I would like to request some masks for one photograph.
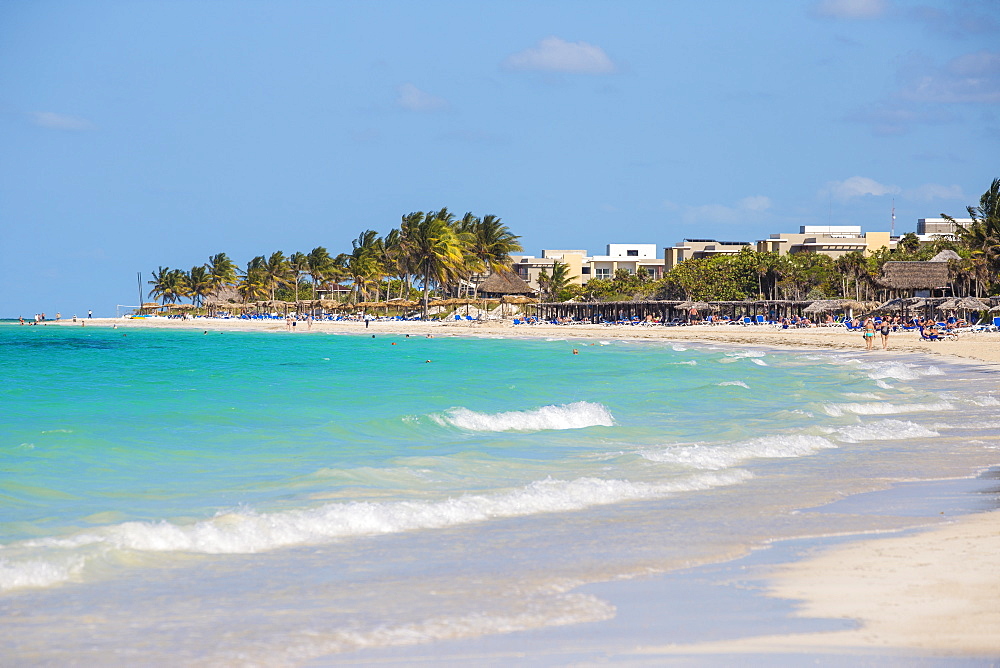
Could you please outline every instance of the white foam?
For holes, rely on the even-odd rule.
[[[673,446],[660,450],[639,452],[645,459],[656,462],[669,462],[706,470],[717,470],[731,467],[751,459],[766,458],[793,458],[811,455],[821,450],[836,448],[835,444],[826,438],[812,435],[776,435],[747,440],[724,445],[706,445],[698,444],[682,446]]]
[[[950,410],[954,408],[953,404],[944,401],[935,403],[895,404],[888,402],[850,403],[825,404],[823,408],[828,415],[838,417],[848,414],[865,415],[879,415],[924,412],[930,413],[938,411]]]
[[[943,375],[942,371],[937,367],[933,366],[923,367],[913,364],[908,364],[895,361],[885,362],[859,362],[860,367],[868,371],[868,376],[874,380],[879,380],[889,378],[897,380],[914,380],[921,377]]]
[[[750,361],[760,366],[769,366],[766,362],[761,359],[756,358],[752,358]]]
[[[7,546],[23,553],[26,548],[52,555],[41,562],[35,554],[24,560],[4,560],[0,588],[48,586],[69,579],[81,570],[84,558],[91,559],[110,551],[181,552],[212,554],[254,553],[296,545],[319,544],[352,537],[441,528],[544,513],[577,511],[590,507],[639,500],[664,498],[675,494],[737,484],[753,477],[748,471],[734,470],[718,473],[703,473],[662,483],[647,483],[586,477],[568,481],[548,479],[533,482],[522,488],[491,494],[468,495],[436,501],[355,502],[326,504],[318,507],[262,515],[247,508],[229,512],[187,526],[165,522],[129,522],[97,528],[66,537],[34,539]],[[59,570],[59,562],[73,565]]]
[[[717,384],[719,386],[738,386],[743,388],[750,389],[746,383],[742,381],[724,381]]]
[[[939,433],[912,422],[887,419],[856,425],[842,427],[835,430],[836,438],[842,442],[853,443],[864,441],[903,440],[918,438],[926,438],[939,436]]]
[[[878,394],[870,392],[855,393],[853,392],[846,392],[843,396],[850,399],[867,399],[878,400],[882,398]]]
[[[754,350],[742,350],[738,351],[725,352],[725,356],[739,359],[744,358],[758,358],[766,356],[766,352]]]
[[[693,360],[687,360],[689,361],[673,362],[666,363],[666,365],[686,365],[693,366],[697,365],[697,361]]]
[[[671,348],[675,351],[680,352],[686,351],[689,349],[688,348],[680,344],[671,344]]]
[[[1000,406],[1000,400],[993,396],[989,395],[973,396],[969,401],[975,405],[984,407],[995,406]]]
[[[36,588],[49,586],[70,580],[79,574],[84,565],[85,561],[80,555],[64,555],[52,561],[36,559],[16,560],[0,559],[0,591],[19,588]]]
[[[893,389],[895,388],[891,385],[890,385],[883,380],[879,379],[876,380],[876,385],[881,388],[884,389]]]
[[[451,408],[441,414],[431,414],[431,418],[440,424],[468,430],[493,432],[517,430],[554,430],[575,429],[596,426],[614,426],[614,418],[605,406],[596,403],[580,401],[568,404],[544,406],[535,410],[505,412],[494,414],[476,412],[463,407]]]

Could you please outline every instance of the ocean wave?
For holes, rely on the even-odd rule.
[[[751,459],[768,458],[793,458],[811,455],[821,450],[838,448],[835,444],[828,439],[820,436],[806,435],[776,435],[747,440],[724,445],[702,445],[672,446],[665,449],[641,451],[640,455],[650,461],[656,462],[675,463],[700,469],[718,470],[732,467]]]
[[[839,417],[846,414],[865,415],[879,415],[922,412],[932,413],[937,411],[952,410],[955,406],[947,401],[933,403],[897,404],[889,402],[843,403],[825,404],[823,408],[827,415],[834,417]]]
[[[179,552],[209,554],[249,554],[298,545],[319,544],[355,537],[451,527],[496,519],[582,510],[590,507],[632,501],[664,498],[679,493],[705,490],[740,483],[752,477],[748,471],[735,470],[718,473],[703,473],[662,483],[649,483],[587,477],[571,480],[539,479],[520,489],[492,494],[472,494],[436,501],[352,502],[263,514],[247,509],[233,510],[193,524],[181,525],[168,522],[128,522],[89,530],[65,537],[33,539],[5,546],[5,552],[32,552],[24,559],[8,558],[0,562],[0,589],[47,586],[71,579],[82,570],[83,562],[113,552]],[[49,556],[39,560],[39,551]]]
[[[743,388],[750,389],[746,383],[742,381],[724,381],[717,384],[719,386],[738,386]]]
[[[836,439],[847,443],[854,443],[863,441],[904,440],[914,438],[924,438],[940,436],[939,433],[912,422],[887,419],[862,424],[837,428],[834,432]]]
[[[983,407],[1000,406],[1000,400],[991,395],[981,395],[970,398],[969,402],[975,405]]]
[[[615,426],[614,418],[605,406],[597,403],[581,401],[568,404],[544,406],[535,410],[505,412],[493,414],[476,412],[463,407],[451,408],[441,414],[433,414],[429,416],[438,424],[455,427],[471,431],[480,431],[493,432],[519,430],[525,431],[578,429],[594,426]]]
[[[754,350],[741,350],[737,351],[726,352],[725,355],[727,357],[740,359],[745,358],[760,358],[766,356],[766,352]]]
[[[769,366],[764,360],[757,358],[752,358],[750,361],[755,364],[759,365],[760,366]]]
[[[915,380],[922,377],[944,375],[944,372],[935,366],[922,367],[914,364],[892,361],[888,362],[860,362],[858,367],[867,371],[867,375],[874,380],[880,380],[888,378],[899,380]]]
[[[697,361],[693,360],[687,360],[689,361],[672,362],[664,363],[667,365],[684,365],[693,366],[697,365]]]
[[[74,554],[56,556],[53,560],[33,559],[16,560],[6,559],[0,559],[0,591],[19,588],[36,588],[45,587],[65,582],[77,577],[82,570],[86,561],[82,556]]]

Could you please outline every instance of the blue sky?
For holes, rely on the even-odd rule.
[[[606,243],[654,243],[663,248],[689,236],[751,241],[806,224],[859,224],[868,230],[886,230],[895,199],[897,233],[915,230],[916,219],[946,212],[958,216],[1000,175],[1000,4],[990,1],[821,0],[816,2],[664,1],[598,2],[444,1],[210,2],[5,0],[0,6],[0,317],[60,312],[108,315],[137,299],[136,274],[165,266],[187,269],[222,251],[242,265],[254,255],[308,250],[319,245],[341,253],[364,228],[386,233],[407,212],[440,208],[501,216],[533,255],[543,248],[582,248],[601,253]]]

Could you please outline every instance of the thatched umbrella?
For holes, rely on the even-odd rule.
[[[535,290],[530,285],[517,275],[511,272],[495,272],[485,279],[478,287],[478,293],[484,296],[529,295],[535,294]]]
[[[881,275],[876,282],[885,287],[904,291],[929,290],[946,286],[949,280],[948,262],[944,261],[891,261],[884,263]]]
[[[843,300],[815,300],[803,309],[803,314],[817,314],[837,311],[843,309]]]
[[[975,310],[979,311],[986,310],[990,308],[989,304],[975,297],[964,297],[959,299],[957,304],[958,308],[965,310]]]

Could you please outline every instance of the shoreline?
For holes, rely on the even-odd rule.
[[[264,332],[297,335],[309,334],[410,335],[537,338],[544,337],[592,339],[651,340],[762,346],[783,349],[841,350],[874,355],[889,355],[900,352],[926,354],[964,362],[975,361],[1000,370],[1000,332],[965,333],[956,340],[930,342],[921,340],[915,332],[893,333],[889,338],[889,349],[884,351],[876,341],[876,350],[866,352],[861,335],[838,328],[819,327],[782,330],[770,326],[706,325],[667,327],[662,326],[538,325],[513,325],[511,321],[372,321],[368,327],[361,321],[317,321],[310,330],[302,321],[289,333],[281,320],[267,321],[203,318],[187,320],[158,319],[95,318],[74,323],[70,320],[48,321],[44,325],[85,327],[117,327],[121,329],[172,329],[183,330]]]
[[[545,628],[525,640],[526,650],[516,655],[592,661],[602,658],[629,664],[654,665],[672,657],[771,655],[860,655],[935,657],[1000,658],[1000,579],[1000,510],[967,513],[942,525],[937,518],[925,517],[908,528],[875,536],[860,534],[837,538],[838,545],[829,546],[830,538],[803,539],[809,548],[772,567],[756,580],[766,581],[767,595],[793,608],[785,613],[787,619],[838,620],[858,626],[846,629],[762,634],[652,646],[647,638],[635,638],[635,644],[591,651],[547,644],[544,639],[562,636]],[[294,334],[336,334],[391,336],[477,337],[644,340],[763,347],[790,350],[834,350],[881,357],[917,354],[992,370],[1000,369],[1000,332],[969,334],[955,341],[925,342],[912,333],[890,335],[890,350],[865,351],[860,335],[821,327],[799,330],[733,326],[627,327],[534,325],[514,326],[508,321],[468,322],[371,322],[322,322],[305,331],[285,332],[284,321],[92,319],[86,326],[126,329],[168,329],[213,332],[242,331]],[[409,647],[402,653],[378,652],[377,657],[390,663],[422,657],[434,664],[486,651],[482,658],[499,659],[504,655],[487,649],[501,647],[507,638],[500,636],[467,643]],[[628,617],[630,608],[650,608],[652,594],[646,591],[621,604],[620,615]],[[674,572],[638,587],[652,591],[667,577],[685,577]],[[377,656],[363,652],[339,657],[349,662]],[[605,583],[608,591],[625,591],[629,582]],[[746,628],[745,623],[730,622],[731,636]],[[82,326],[70,321],[58,321],[57,326]]]

